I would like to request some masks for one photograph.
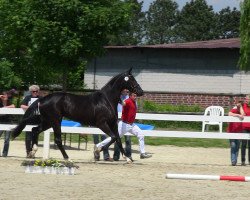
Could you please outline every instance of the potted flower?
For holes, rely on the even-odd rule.
[[[74,175],[75,171],[75,169],[80,168],[72,161],[65,161],[67,160],[62,161],[54,159],[46,159],[44,160],[37,159],[33,160],[24,160],[20,165],[25,167],[25,173],[31,173],[50,174],[63,174]]]

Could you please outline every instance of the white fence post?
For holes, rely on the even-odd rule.
[[[43,152],[43,159],[49,159],[50,147],[50,132],[51,131],[47,130],[45,131],[44,132],[44,137]]]

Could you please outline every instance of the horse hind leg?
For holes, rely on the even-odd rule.
[[[33,127],[32,130],[32,149],[29,153],[28,157],[31,158],[35,158],[35,155],[38,150],[38,142],[39,134],[44,131],[48,129],[49,127],[50,129],[50,125],[44,123],[42,124],[41,124],[37,127]]]
[[[53,127],[55,139],[55,142],[62,154],[64,158],[65,159],[67,160],[69,158],[62,144],[61,133],[61,129],[60,122],[58,123],[54,123]]]
[[[35,155],[38,150],[38,137],[40,132],[38,131],[39,129],[39,127],[36,127],[32,128],[32,149],[29,153],[28,157],[31,158],[35,158]]]

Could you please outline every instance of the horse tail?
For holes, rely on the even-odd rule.
[[[22,130],[25,128],[28,123],[32,123],[33,119],[35,116],[35,115],[39,114],[39,99],[37,100],[28,107],[30,108],[28,108],[23,116],[23,117],[20,123],[13,129],[12,130],[12,134],[11,132],[12,139],[14,139],[21,134]]]

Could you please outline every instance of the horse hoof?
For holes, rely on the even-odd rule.
[[[134,162],[128,157],[126,157],[127,164],[132,164]]]
[[[101,148],[98,148],[95,144],[94,149],[93,154],[94,152],[94,157],[95,161],[99,161],[100,157],[100,154]]]
[[[35,144],[34,143],[33,150],[34,151],[36,152],[38,150],[38,146]]]
[[[36,154],[32,151],[30,151],[27,156],[27,158],[35,158],[34,154],[35,155]]]
[[[31,151],[29,156],[31,157],[29,158],[35,158],[35,155],[38,149],[38,146],[36,145],[34,145],[32,149],[32,151]]]
[[[35,158],[35,155],[36,151],[31,151],[30,154],[30,158]]]

